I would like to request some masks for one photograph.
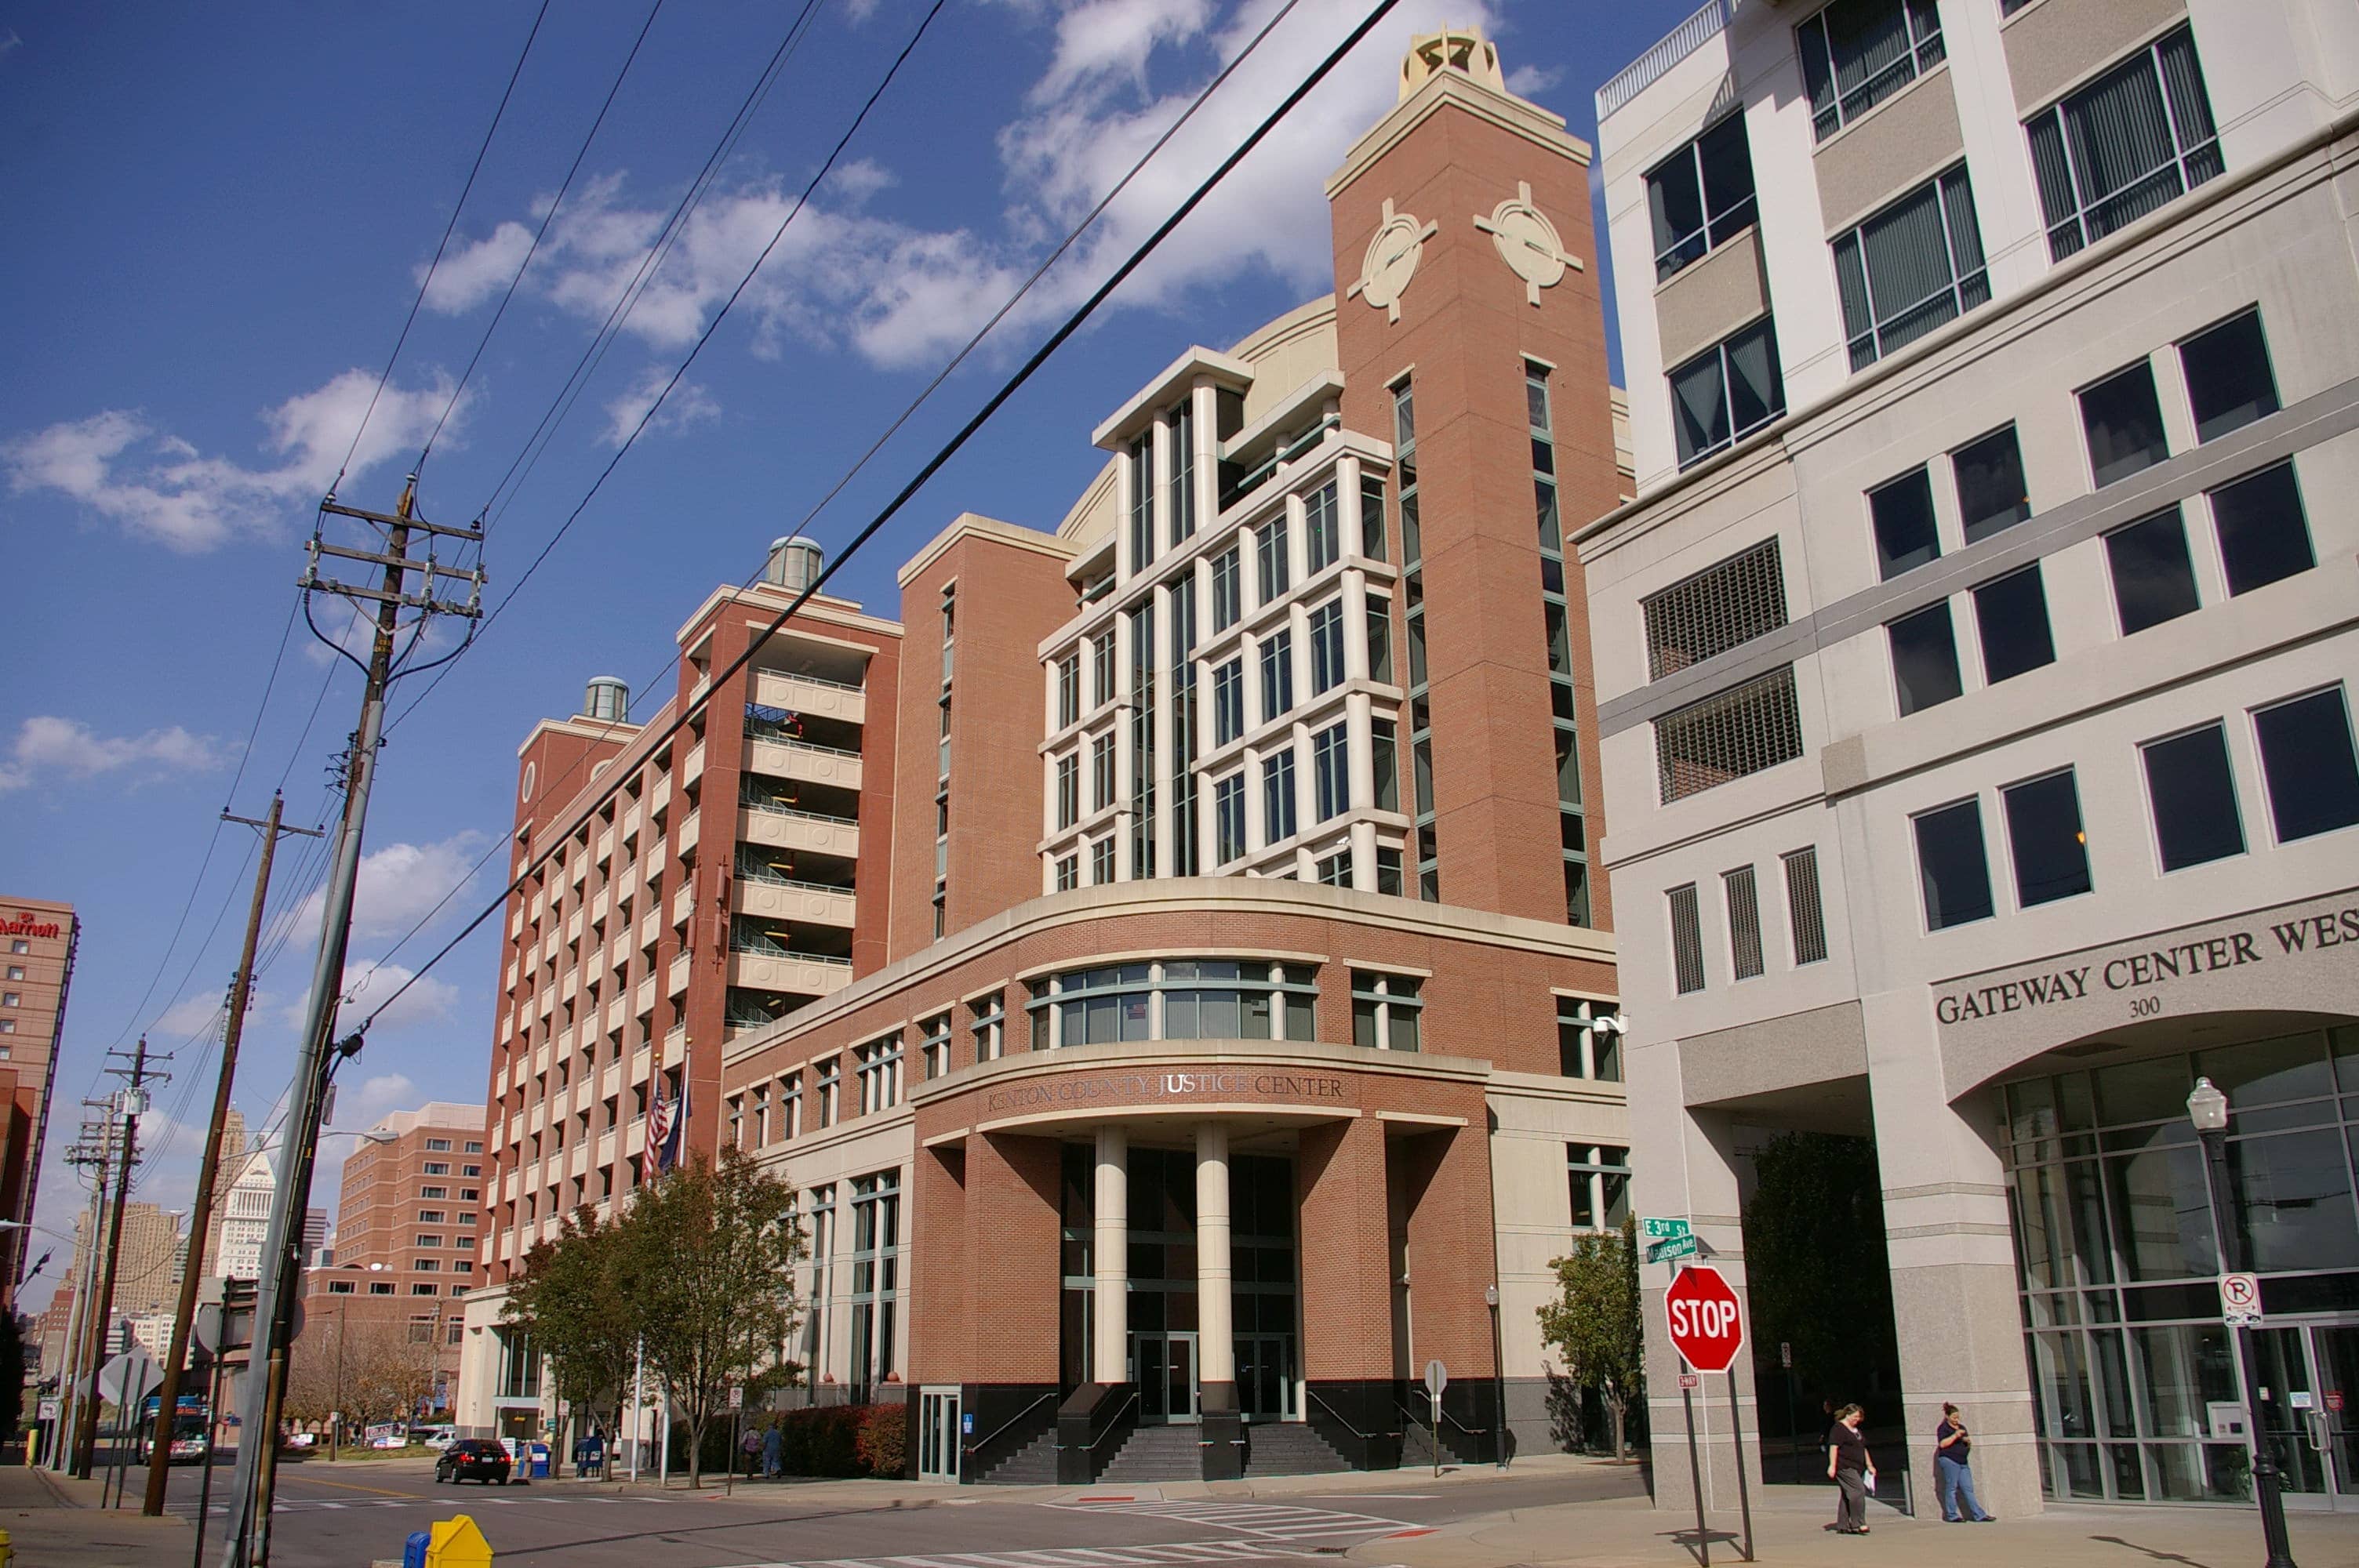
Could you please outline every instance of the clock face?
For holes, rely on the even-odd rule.
[[[1473,220],[1477,229],[1489,233],[1503,262],[1524,283],[1527,300],[1535,307],[1540,303],[1540,291],[1560,282],[1568,270],[1581,270],[1582,262],[1563,249],[1560,236],[1551,222],[1533,204],[1529,184],[1519,182],[1516,196],[1500,202],[1488,217],[1478,216]]]
[[[1390,198],[1384,202],[1382,221],[1364,257],[1361,276],[1346,290],[1347,297],[1364,297],[1370,306],[1386,310],[1391,322],[1400,319],[1400,301],[1416,272],[1425,242],[1438,232],[1438,224],[1419,222],[1412,215],[1396,212]]]

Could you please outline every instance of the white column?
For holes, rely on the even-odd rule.
[[[1093,1238],[1095,1325],[1093,1380],[1102,1384],[1127,1383],[1127,1187],[1126,1133],[1117,1126],[1101,1127],[1096,1133]]]
[[[1196,1225],[1200,1380],[1206,1386],[1234,1384],[1228,1141],[1223,1124],[1204,1120],[1195,1128],[1197,1217]]]

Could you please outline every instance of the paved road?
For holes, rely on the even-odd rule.
[[[1106,1487],[1047,1501],[1012,1498],[988,1488],[943,1488],[938,1498],[872,1506],[799,1502],[795,1487],[741,1487],[733,1499],[690,1494],[615,1493],[558,1487],[437,1487],[424,1471],[372,1465],[343,1467],[317,1461],[281,1468],[273,1556],[277,1568],[357,1568],[373,1558],[397,1558],[408,1533],[463,1511],[484,1530],[503,1568],[642,1568],[658,1557],[669,1568],[1177,1568],[1189,1564],[1288,1565],[1401,1531],[1520,1507],[1625,1494],[1636,1486],[1629,1472],[1589,1471],[1419,1490],[1419,1472],[1403,1472],[1398,1488],[1277,1498],[1158,1501],[1153,1488]],[[171,1511],[194,1517],[198,1477],[193,1471],[175,1472]]]

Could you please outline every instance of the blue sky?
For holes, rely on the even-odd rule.
[[[139,1195],[185,1206],[215,1059],[210,1048],[251,884],[254,834],[213,826],[223,806],[258,817],[283,777],[292,822],[322,819],[327,766],[353,721],[358,679],[297,624],[279,659],[315,504],[339,469],[534,16],[529,4],[123,8],[0,4],[0,604],[11,651],[0,697],[0,890],[74,901],[86,923],[53,1108],[39,1224],[63,1231],[82,1194],[57,1162],[108,1049],[145,1031],[171,1063]],[[405,946],[395,947],[511,823],[515,747],[538,717],[571,711],[590,674],[669,690],[671,631],[716,580],[745,578],[1062,233],[1277,7],[1280,0],[953,0],[682,384],[501,620],[389,741],[371,821],[350,978],[382,995],[498,891],[479,875]],[[456,524],[482,511],[800,6],[675,0],[662,8],[472,379],[451,395],[648,10],[617,0],[551,5],[422,310],[341,485],[347,502],[388,507],[429,427],[451,408],[422,481],[421,511]],[[1689,0],[1408,0],[833,587],[894,614],[893,568],[962,509],[1052,528],[1100,462],[1086,430],[1190,341],[1222,345],[1331,284],[1322,175],[1388,106],[1407,38],[1440,21],[1485,26],[1518,89],[1593,135],[1593,89],[1692,9]],[[924,13],[917,0],[821,0],[810,30],[540,459],[493,511],[485,558],[496,599],[547,545],[784,214]],[[1368,0],[1303,0],[1212,103],[810,531],[827,546],[848,536],[1044,332],[1364,13]],[[345,1074],[338,1127],[423,1100],[483,1097],[497,954],[489,927],[420,981]],[[235,1099],[259,1123],[285,1086],[316,932],[315,852],[290,839],[279,857],[273,949],[248,1025]],[[317,1201],[332,1204],[342,1143],[330,1142]]]

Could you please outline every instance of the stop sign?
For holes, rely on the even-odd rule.
[[[1692,1265],[1680,1271],[1666,1293],[1666,1310],[1671,1341],[1689,1366],[1700,1372],[1723,1372],[1730,1368],[1744,1342],[1742,1316],[1734,1292],[1716,1269],[1707,1265]]]

